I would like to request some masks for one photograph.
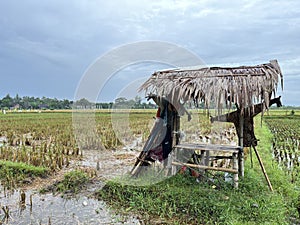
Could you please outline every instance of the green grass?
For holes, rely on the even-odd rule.
[[[299,189],[296,185],[291,183],[288,175],[284,168],[279,167],[275,159],[272,158],[272,150],[271,148],[272,134],[266,125],[264,121],[261,127],[259,122],[260,118],[256,118],[256,123],[255,132],[257,137],[260,141],[257,149],[259,152],[264,164],[266,170],[273,187],[275,196],[276,195],[282,196],[285,207],[288,217],[297,217],[299,216],[296,211],[296,204],[299,194]],[[266,185],[266,182],[263,176],[255,156],[254,157],[254,162],[255,164],[254,171],[259,175]]]
[[[5,168],[9,169],[14,173],[16,174],[19,173],[25,174],[31,176],[44,176],[47,172],[49,170],[43,167],[38,167],[30,165],[23,163],[7,161],[0,160],[0,167],[1,169],[5,169]]]
[[[69,172],[64,175],[64,179],[60,182],[59,182],[57,186],[57,190],[60,192],[65,192],[78,193],[79,190],[88,182],[89,178],[87,174],[79,170],[74,170],[70,172]]]
[[[265,112],[265,115],[278,116],[288,116],[293,114],[296,115],[300,115],[300,110],[298,109],[281,108],[280,109],[276,108],[271,108],[269,111]]]
[[[19,162],[6,161],[0,160],[0,179],[2,183],[3,184],[8,187],[12,187],[16,186],[17,183],[27,178],[41,177],[45,177],[48,173],[49,171],[47,168],[34,166]]]
[[[230,186],[224,184],[221,189],[215,189],[214,186],[202,183],[198,184],[192,177],[181,175],[177,175],[161,183],[151,186],[139,187],[123,185],[113,182],[109,182],[98,194],[99,198],[104,199],[117,208],[121,205],[124,211],[131,211],[143,215],[144,219],[148,220],[147,224],[151,224],[151,218],[160,218],[161,221],[167,221],[171,224],[259,224],[285,224],[287,220],[286,215],[286,211],[283,199],[281,195],[269,192],[259,179],[254,176],[257,174],[248,173],[245,178],[241,183],[240,187],[237,191]]]
[[[59,180],[52,184],[39,190],[40,193],[43,194],[48,192],[57,193],[57,192],[65,194],[78,194],[80,190],[82,190],[89,181],[89,177],[86,172],[81,171],[80,169],[76,169],[66,173],[63,178],[62,180]]]
[[[98,191],[97,196],[102,199],[108,202],[115,208],[120,209],[120,205],[123,212],[132,212],[141,215],[147,224],[152,224],[156,221],[167,224],[290,224],[292,219],[296,220],[299,216],[296,209],[299,204],[298,198],[299,194],[296,187],[290,183],[285,171],[279,168],[272,156],[271,151],[271,141],[272,135],[264,123],[260,127],[260,118],[256,117],[256,137],[261,140],[257,148],[263,161],[266,170],[273,186],[274,192],[270,192],[258,162],[253,152],[253,169],[251,167],[249,154],[245,163],[245,177],[240,180],[238,189],[233,189],[232,186],[224,182],[218,183],[216,188],[210,184],[202,182],[198,184],[194,178],[188,175],[177,175],[157,184],[148,186],[133,186],[121,184],[117,180],[108,182],[104,188]]]

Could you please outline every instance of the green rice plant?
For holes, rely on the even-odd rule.
[[[66,173],[62,181],[58,183],[57,188],[58,191],[61,192],[69,192],[76,193],[87,183],[89,179],[88,175],[80,170],[73,170],[73,171]]]
[[[291,182],[300,184],[300,177],[297,171],[300,171],[300,149],[299,145],[300,135],[300,117],[296,115],[292,116],[280,116],[266,116],[265,119],[266,123],[271,131],[273,135],[272,142],[272,149],[274,157],[290,178]]]
[[[0,160],[0,178],[1,182],[4,186],[8,188],[12,188],[16,186],[17,184],[18,183],[27,178],[42,177],[46,177],[49,172],[50,171],[46,168],[42,167],[38,167],[31,165],[28,164],[15,162],[7,161]]]

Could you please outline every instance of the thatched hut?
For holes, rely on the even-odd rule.
[[[280,77],[281,81],[281,85],[283,86],[283,77],[279,66],[277,60],[272,60],[268,63],[254,66],[224,67],[181,68],[157,71],[140,87],[139,91],[145,91],[147,95],[152,94],[159,96],[165,96],[172,102],[185,102],[191,100],[195,102],[204,102],[208,109],[213,101],[216,104],[217,108],[221,108],[225,107],[230,108],[232,103],[236,104],[241,108],[245,108],[260,102],[265,102],[266,109],[268,107],[271,94],[276,92],[279,80]]]
[[[241,149],[245,146],[256,146],[253,125],[253,117],[260,112],[264,112],[272,104],[280,100],[281,98],[271,99],[273,93],[274,97],[280,80],[283,89],[283,76],[277,60],[272,60],[268,63],[254,66],[224,67],[198,67],[180,68],[157,71],[140,87],[139,91],[145,91],[147,96],[158,96],[167,100],[180,116],[183,104],[189,101],[193,101],[196,105],[201,102],[209,109],[212,106],[217,108],[218,117],[222,120],[232,122],[235,124],[239,138],[239,146]],[[176,149],[179,145],[177,134],[179,130],[179,116],[172,116],[173,124],[171,126],[173,135],[172,143],[173,141],[172,149]],[[238,151],[238,162],[238,173],[243,177],[243,151]],[[235,111],[230,114],[221,115],[223,109],[232,110],[235,105]],[[145,148],[138,159],[144,160],[146,156],[147,149]],[[200,145],[188,146],[179,146],[182,148],[200,148]],[[236,148],[229,148],[233,153],[233,158],[235,158]],[[160,101],[156,97],[156,103]],[[206,145],[204,148],[209,151]],[[197,168],[203,168],[201,165]],[[205,168],[213,169],[207,166]],[[223,148],[221,145],[217,147]],[[141,158],[143,154],[145,157]]]

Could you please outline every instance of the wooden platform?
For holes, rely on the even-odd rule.
[[[243,148],[239,146],[225,145],[206,144],[190,143],[183,143],[175,146],[174,147],[168,158],[168,165],[171,170],[171,174],[174,175],[178,171],[178,167],[185,166],[198,169],[203,171],[207,170],[211,170],[224,172],[233,173],[233,183],[234,187],[238,188],[238,183],[239,175],[242,176],[244,175],[244,159]],[[228,159],[232,160],[232,168],[214,167],[210,166],[211,159]],[[196,152],[200,156],[200,160],[194,164],[187,162],[188,157],[194,154]],[[187,157],[184,155],[187,154]]]

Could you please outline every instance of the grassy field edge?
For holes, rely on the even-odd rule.
[[[262,159],[274,189],[274,192],[270,192],[256,157],[253,152],[253,168],[251,168],[250,157],[248,152],[245,164],[245,177],[240,180],[239,189],[235,190],[229,185],[224,183],[219,186],[206,183],[197,183],[194,178],[188,175],[177,175],[169,179],[155,185],[140,187],[119,184],[117,180],[108,182],[104,188],[98,191],[97,196],[106,201],[114,207],[125,212],[131,212],[141,215],[147,224],[213,224],[287,224],[298,217],[296,207],[299,193],[296,190],[295,186],[291,185],[283,169],[279,168],[276,162],[273,160],[271,152],[271,144],[272,134],[264,123],[260,126],[260,117],[255,119],[257,139],[260,139],[258,150]]]

